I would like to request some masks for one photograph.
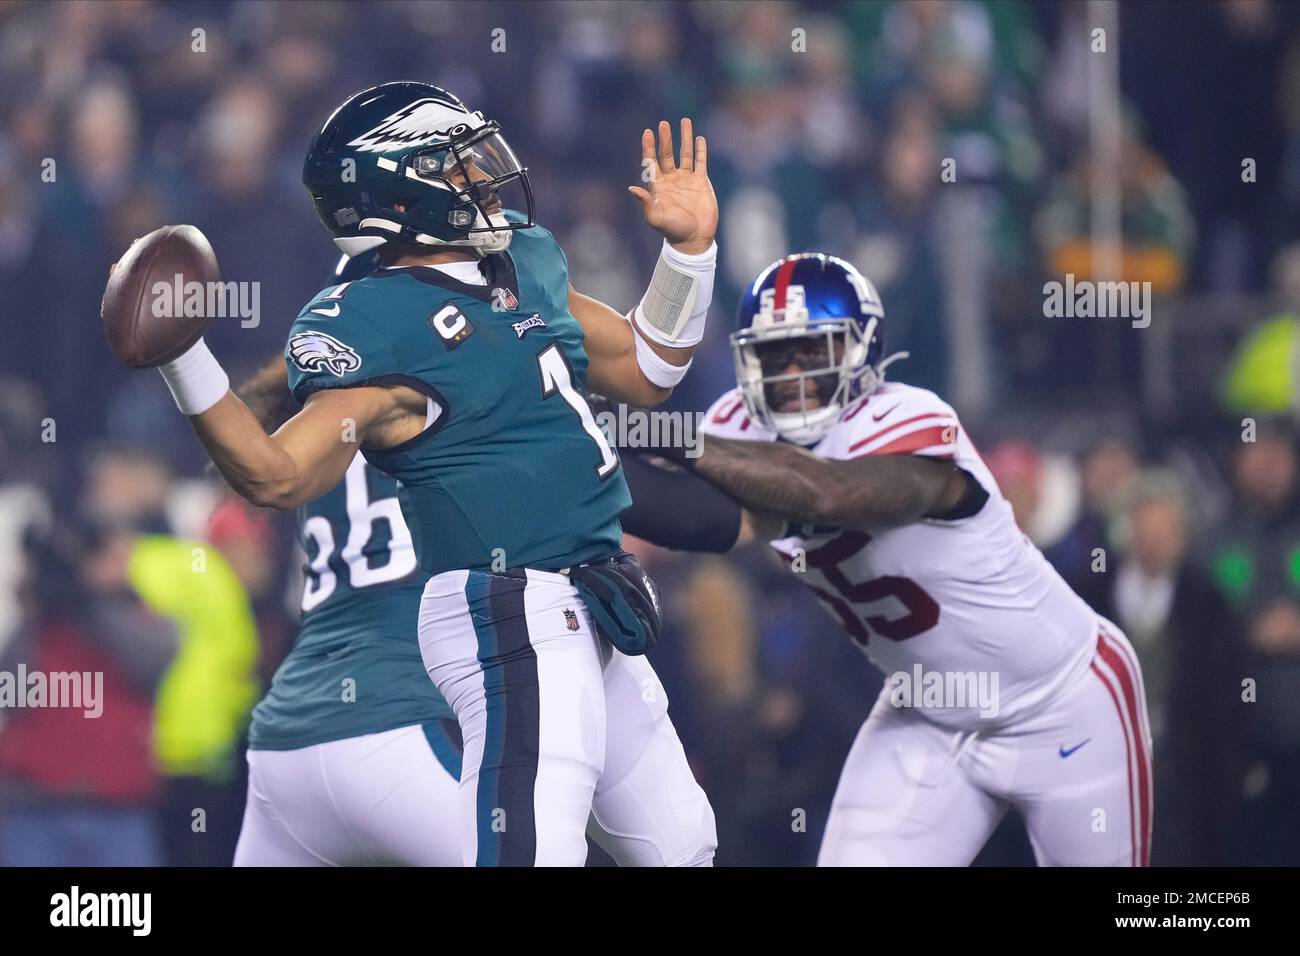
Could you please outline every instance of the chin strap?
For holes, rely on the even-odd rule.
[[[904,351],[892,353],[877,364],[876,370],[879,377],[883,382],[885,375],[885,371],[888,366],[896,361],[906,359],[910,357],[910,352]]]
[[[895,362],[910,357],[910,353],[906,351],[899,351],[891,354],[883,359],[874,366],[867,366],[854,376],[853,382],[858,388],[861,394],[867,394],[884,383],[887,367]]]

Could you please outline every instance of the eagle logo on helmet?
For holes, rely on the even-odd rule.
[[[298,368],[306,372],[327,371],[336,376],[341,377],[360,368],[362,360],[355,350],[330,335],[319,332],[305,332],[293,336],[288,343],[289,356]]]
[[[465,134],[483,124],[482,114],[471,114],[462,106],[458,106],[433,98],[424,98],[412,102],[386,117],[379,125],[350,141],[347,145],[363,152],[383,152],[414,147],[441,140],[448,140]]]
[[[423,82],[384,83],[355,93],[334,111],[313,139],[303,163],[303,179],[317,216],[345,254],[356,255],[390,242],[471,247],[487,256],[505,251],[514,232],[535,225],[533,196],[527,174],[497,124],[450,93]],[[473,189],[458,187],[455,172],[477,184]],[[501,208],[489,214],[487,200],[495,195]],[[340,165],[351,175],[340,176]]]

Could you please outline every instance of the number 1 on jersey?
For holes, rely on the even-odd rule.
[[[578,415],[584,430],[598,446],[602,461],[597,467],[597,477],[603,481],[618,468],[619,461],[584,398],[573,386],[571,369],[559,345],[553,343],[537,356],[542,385],[542,398],[546,400],[558,392],[563,399]]]

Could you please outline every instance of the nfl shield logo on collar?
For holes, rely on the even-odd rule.
[[[513,292],[507,288],[500,287],[493,289],[492,294],[498,308],[510,311],[515,310],[519,304],[517,298]]]
[[[575,611],[571,609],[567,608],[563,611],[567,629],[576,632],[579,628],[579,621]]]

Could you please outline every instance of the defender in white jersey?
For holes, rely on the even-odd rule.
[[[740,330],[732,337],[740,385],[711,407],[696,471],[755,513],[776,518],[773,547],[844,626],[848,634],[886,674],[886,682],[851,751],[837,790],[819,861],[823,865],[962,865],[974,858],[1009,806],[1022,812],[1040,865],[1146,865],[1152,806],[1149,733],[1140,670],[1127,639],[1076,595],[1016,526],[1009,506],[952,408],[929,391],[883,381],[883,308],[872,285],[847,262],[817,253],[780,259],[758,276],[741,306]]]

